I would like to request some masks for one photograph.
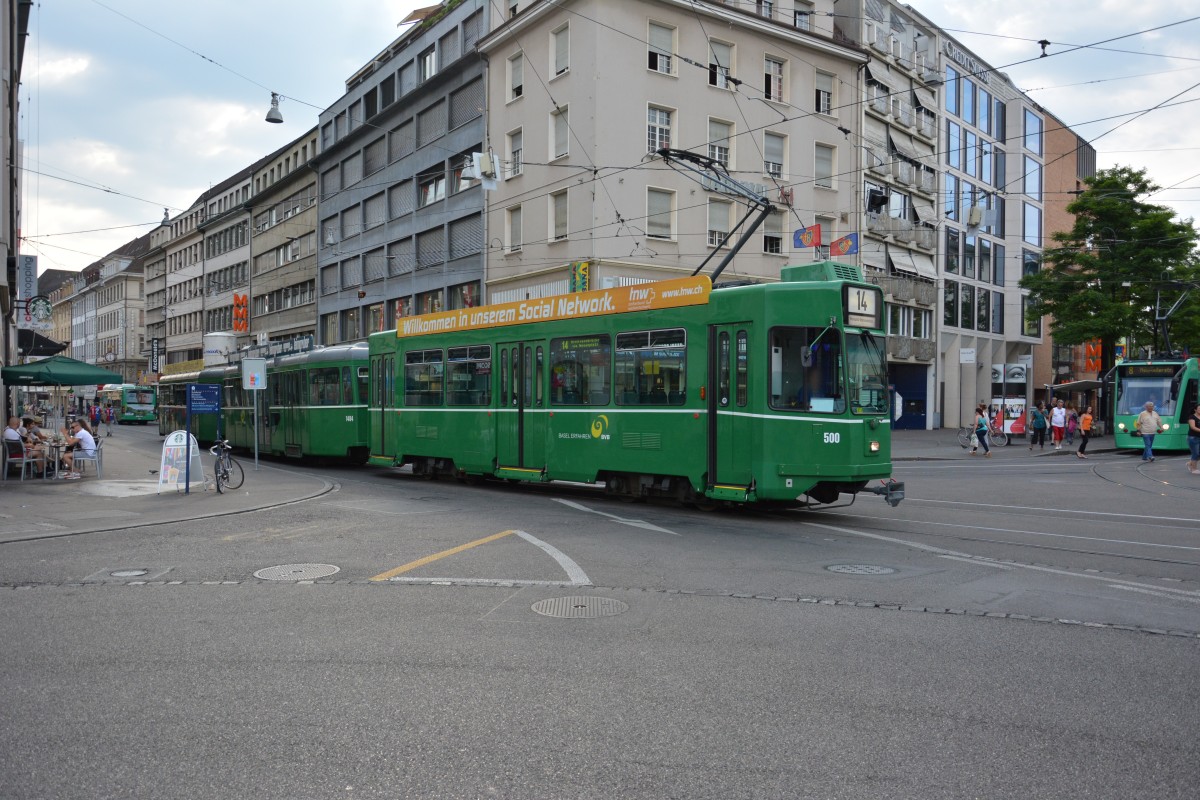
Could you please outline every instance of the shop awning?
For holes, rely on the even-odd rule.
[[[30,329],[18,329],[18,352],[20,356],[37,357],[46,357],[56,355],[67,348],[66,344],[60,343],[39,334],[35,331]]]
[[[1066,383],[1051,385],[1043,385],[1054,393],[1062,392],[1067,393],[1092,391],[1104,387],[1104,382],[1097,380],[1079,380]]]

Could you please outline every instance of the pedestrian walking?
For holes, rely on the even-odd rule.
[[[109,403],[103,410],[103,420],[107,437],[112,437],[112,426],[115,414],[113,407]]]
[[[1143,439],[1144,444],[1143,461],[1153,462],[1155,459],[1152,448],[1155,435],[1162,432],[1162,422],[1155,410],[1155,404],[1147,401],[1135,424]]]
[[[1067,415],[1065,437],[1065,444],[1068,446],[1073,446],[1075,437],[1079,424],[1079,415],[1073,403],[1067,403],[1066,408]]]
[[[1031,452],[1037,444],[1039,448],[1044,450],[1046,430],[1048,426],[1048,420],[1045,411],[1044,403],[1039,402],[1030,415],[1029,429],[1031,433],[1029,449]]]
[[[1093,423],[1092,406],[1087,406],[1079,421],[1079,430],[1081,441],[1077,454],[1078,459],[1087,459],[1085,452],[1088,444]]]
[[[1054,450],[1060,450],[1065,436],[1067,413],[1064,405],[1064,401],[1060,399],[1056,402],[1051,411],[1051,416],[1050,421],[1053,441],[1055,446]]]
[[[1187,440],[1190,452],[1190,459],[1187,464],[1190,473],[1194,475],[1200,474],[1200,442],[1200,404],[1198,404],[1191,415],[1188,419],[1188,436]]]
[[[986,459],[991,457],[990,447],[988,439],[989,420],[985,406],[981,406],[976,409],[975,422],[975,436],[980,446],[982,446]]]
[[[971,443],[970,455],[976,455],[978,449],[980,436],[978,436],[977,425],[974,425],[970,437],[970,445]],[[974,410],[974,418],[977,419],[983,406],[977,405]]]

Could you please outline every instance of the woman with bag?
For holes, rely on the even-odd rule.
[[[976,408],[975,417],[975,428],[974,433],[979,445],[983,447],[985,453],[985,457],[991,458],[990,446],[988,440],[989,419],[985,407],[980,406]]]
[[[1198,404],[1191,415],[1188,419],[1188,435],[1187,440],[1190,452],[1190,459],[1187,464],[1190,473],[1194,475],[1200,474],[1200,431],[1200,404]]]
[[[1039,402],[1030,415],[1030,427],[1031,434],[1029,450],[1032,451],[1036,443],[1040,449],[1044,449],[1046,431],[1048,424],[1044,409],[1044,403]]]

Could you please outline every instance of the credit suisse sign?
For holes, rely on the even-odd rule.
[[[983,66],[973,57],[961,50],[954,42],[948,40],[944,42],[943,50],[946,56],[966,69],[972,77],[985,84],[989,82],[989,76],[990,68]]]

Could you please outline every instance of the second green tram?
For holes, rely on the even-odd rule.
[[[1135,422],[1147,402],[1153,402],[1163,424],[1163,432],[1155,436],[1153,447],[1157,451],[1187,451],[1188,419],[1200,401],[1200,358],[1185,358],[1126,361],[1115,367],[1114,407],[1115,443],[1119,448],[1142,450],[1144,444]]]
[[[609,493],[630,497],[665,496],[706,507],[718,504],[836,502],[842,494],[876,493],[895,506],[903,497],[903,484],[892,481],[890,422],[880,289],[864,282],[858,268],[833,262],[783,268],[781,282],[713,289],[706,277],[679,279],[405,318],[395,331],[370,336],[370,462],[379,465],[411,464],[414,473],[488,477],[535,482],[558,480],[603,483]]]

